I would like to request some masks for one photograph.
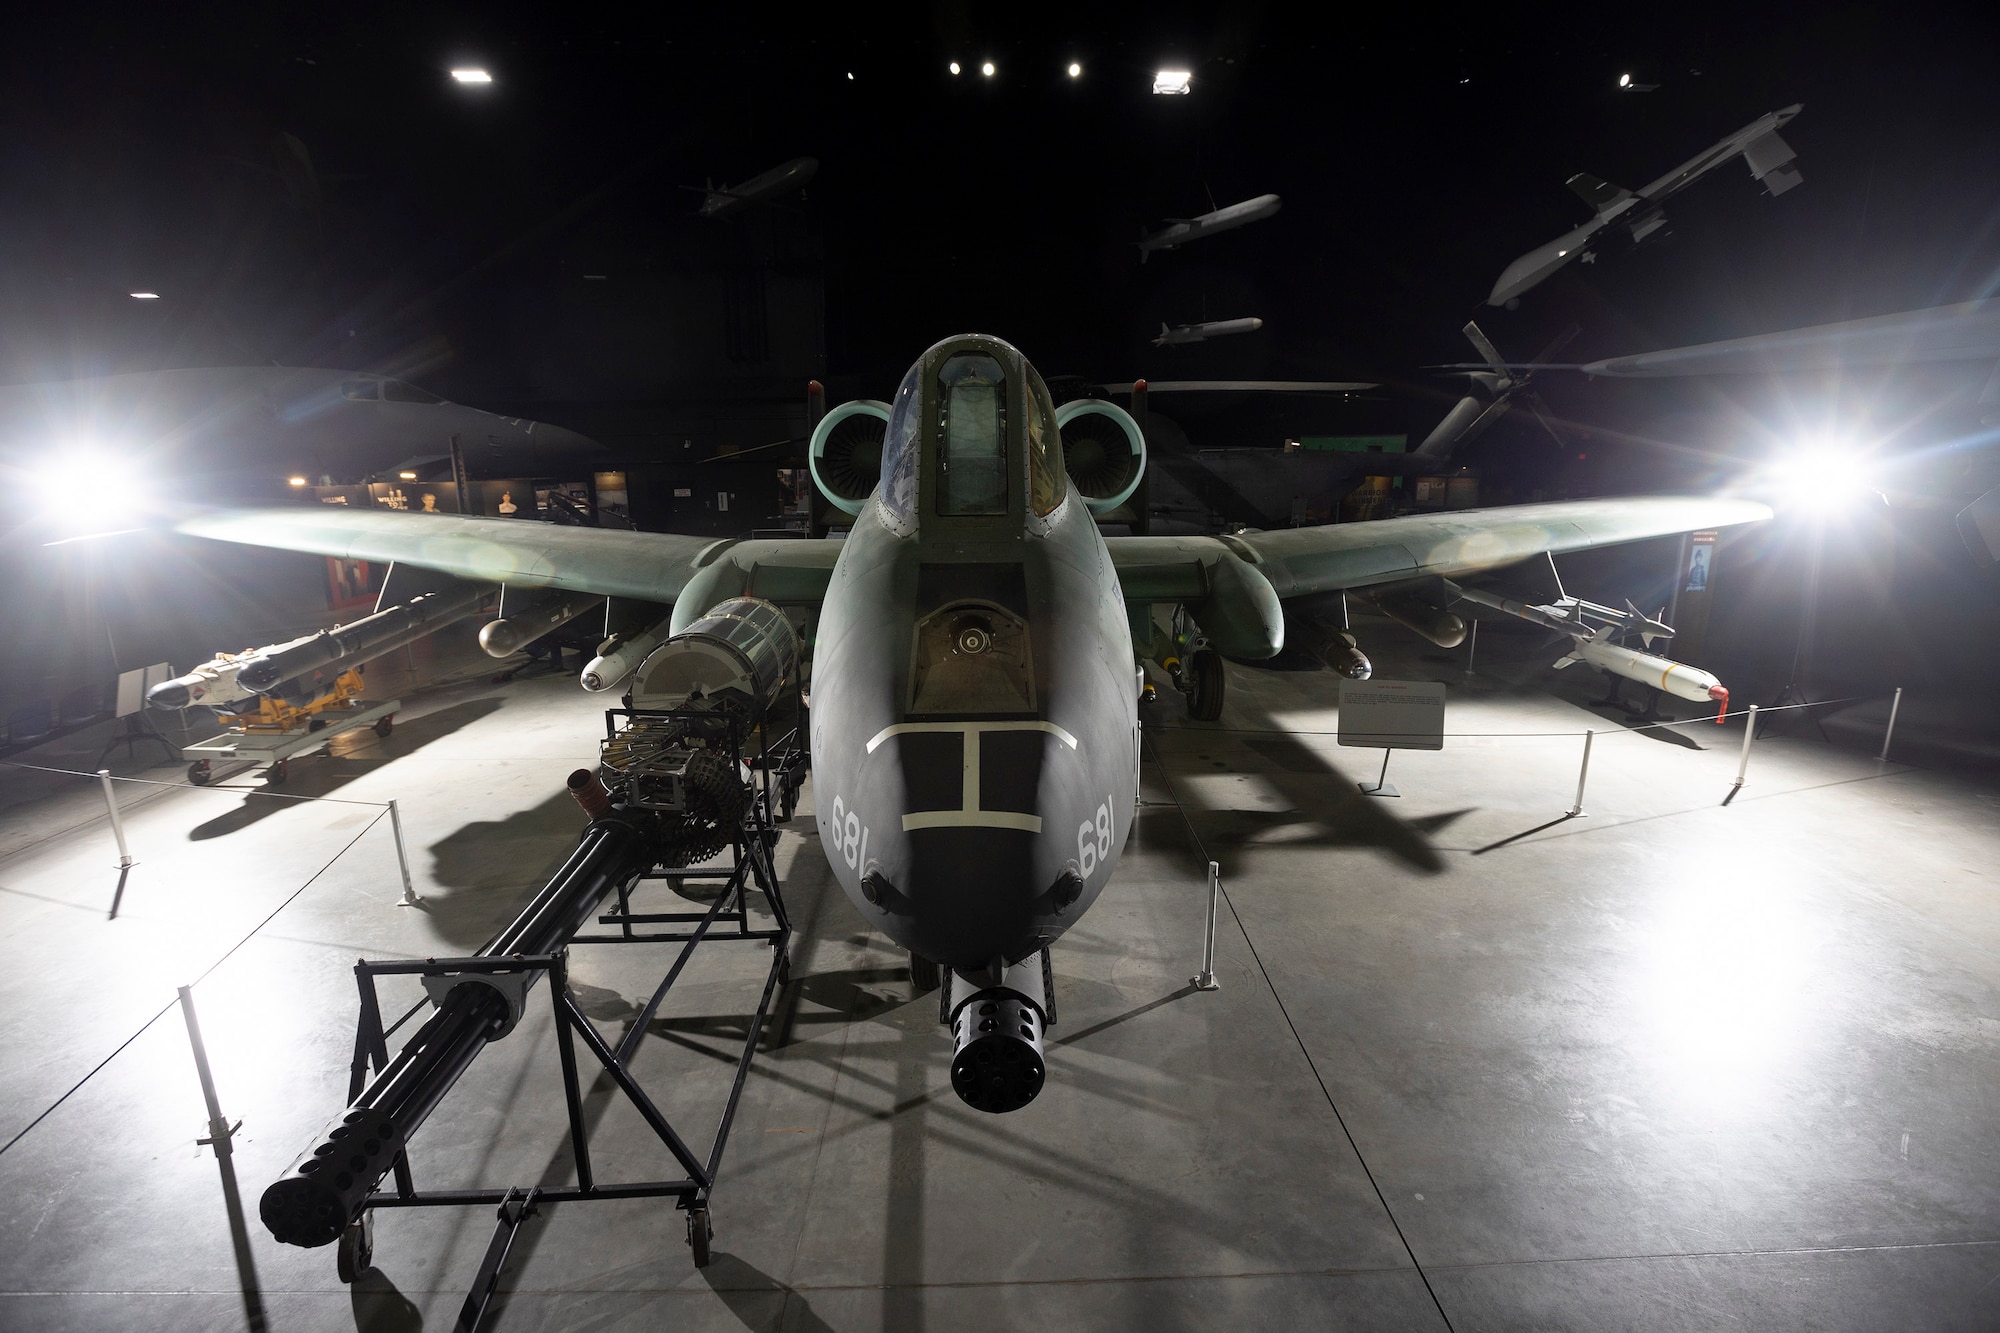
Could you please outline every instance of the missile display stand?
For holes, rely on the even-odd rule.
[[[255,726],[228,730],[214,737],[180,747],[180,758],[189,761],[188,778],[194,785],[205,785],[214,779],[216,768],[232,765],[267,769],[267,780],[275,785],[286,781],[289,761],[323,749],[334,737],[371,725],[385,739],[393,728],[393,716],[401,709],[400,699],[362,706],[325,709],[291,730],[272,730]]]
[[[426,1005],[422,1003],[385,1031],[376,978],[416,974],[437,1000],[471,979],[514,992],[516,1013],[535,981],[547,977],[575,1177],[573,1184],[446,1189],[420,1189],[406,1150],[395,1155],[392,1178],[378,1185],[340,1236],[336,1267],[347,1282],[370,1266],[373,1246],[372,1209],[481,1206],[498,1209],[498,1223],[456,1328],[479,1329],[518,1229],[544,1203],[671,1197],[686,1214],[687,1240],[697,1267],[710,1263],[712,1193],[749,1069],[775,998],[789,980],[787,948],[793,931],[773,861],[779,823],[790,817],[808,764],[802,723],[775,741],[738,714],[692,709],[608,709],[603,773],[628,808],[695,811],[715,773],[727,774],[733,819],[709,824],[699,843],[649,846],[641,873],[621,875],[594,916],[598,931],[569,934],[546,952],[483,953],[477,957],[357,962],[360,1006],[347,1095],[351,1104],[391,1066],[386,1039]],[[739,941],[768,944],[772,956],[706,1156],[692,1148],[630,1069],[637,1050],[698,945]],[[607,1037],[586,1017],[570,984],[570,946],[678,944],[670,965],[622,1039]],[[577,1048],[580,1043],[666,1149],[681,1173],[678,1178],[603,1182],[594,1169]],[[633,900],[650,886],[675,888],[690,880],[721,881],[706,911],[640,911]],[[570,784],[597,827],[608,821],[591,806],[608,791],[585,769]],[[706,770],[688,763],[690,728],[707,729]],[[762,925],[752,919],[752,896],[761,897]]]

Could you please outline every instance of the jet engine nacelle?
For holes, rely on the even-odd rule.
[[[1070,481],[1094,516],[1107,514],[1129,501],[1144,476],[1146,453],[1143,432],[1134,418],[1122,408],[1103,400],[1087,399],[1070,402],[1057,409],[1056,418],[1064,450],[1065,465]]]
[[[850,516],[858,516],[880,479],[882,448],[891,414],[890,405],[876,400],[855,400],[839,405],[819,420],[810,437],[809,465],[816,487],[833,506]]]

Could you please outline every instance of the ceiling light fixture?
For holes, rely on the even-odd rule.
[[[1080,63],[1072,62],[1067,67],[1067,71],[1068,77],[1075,79],[1080,77],[1082,70]]]
[[[996,68],[993,62],[989,61],[983,63],[981,67],[981,72],[983,76],[991,78],[996,72]]]
[[[468,68],[455,68],[450,71],[451,77],[456,81],[462,84],[491,84],[493,80],[489,72],[482,68],[472,67]]]
[[[129,294],[132,299],[139,300],[155,300],[160,299],[157,293],[148,291],[134,291]]]
[[[1188,95],[1191,91],[1191,72],[1183,70],[1161,70],[1156,73],[1152,91],[1157,95]]]

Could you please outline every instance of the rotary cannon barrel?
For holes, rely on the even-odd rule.
[[[308,1248],[333,1242],[350,1223],[421,1124],[489,1042],[509,1032],[520,1017],[521,1000],[538,971],[509,974],[470,973],[427,979],[438,1009],[393,1060],[280,1179],[265,1190],[258,1210],[276,1240]],[[645,824],[621,815],[596,819],[585,830],[574,853],[527,908],[480,952],[482,959],[553,953],[563,947],[615,887],[645,871],[654,861],[654,844]]]

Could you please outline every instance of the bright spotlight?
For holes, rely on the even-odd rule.
[[[846,73],[846,79],[849,81],[854,81],[854,74],[850,71]]]
[[[1191,91],[1191,72],[1183,70],[1161,70],[1156,73],[1152,91],[1157,95],[1188,95]]]
[[[1810,512],[1826,514],[1849,507],[1869,495],[1880,493],[1872,483],[1873,469],[1867,455],[1851,444],[1835,439],[1811,439],[1800,442],[1769,465],[1768,478],[1781,492],[1775,498],[1781,505],[1790,502]]]
[[[293,476],[288,479],[288,484],[293,487],[304,487],[307,483],[307,479],[302,476]]]
[[[951,61],[948,67],[951,75],[956,76],[961,73],[961,66],[957,61]]]
[[[1075,79],[1080,77],[1082,70],[1080,63],[1072,62],[1067,67],[1067,73],[1068,77]]]
[[[1630,88],[1632,81],[1632,77],[1628,72],[1620,76],[1618,83],[1620,88]]]
[[[450,71],[451,77],[460,84],[475,85],[491,84],[493,80],[489,72],[482,68],[470,67],[466,68],[455,68]]]
[[[134,291],[129,294],[131,299],[148,301],[160,299],[157,293],[148,291]]]
[[[996,72],[996,68],[993,62],[989,61],[983,63],[981,67],[981,72],[983,76],[991,78]]]
[[[403,480],[413,481],[417,479],[418,474],[414,471],[405,470],[399,472],[399,478]]]

